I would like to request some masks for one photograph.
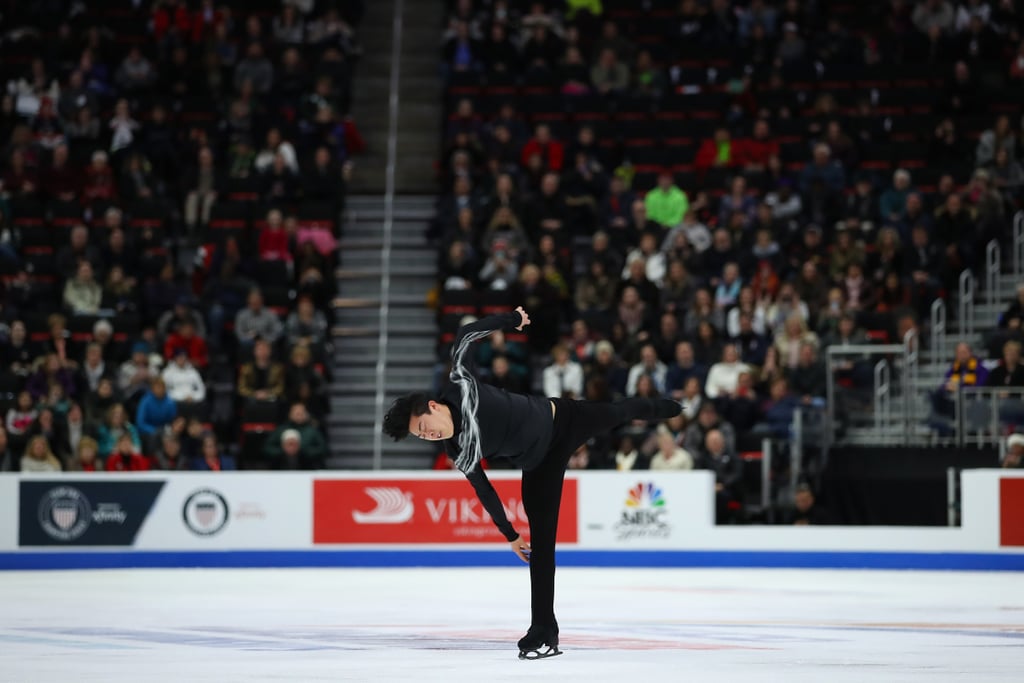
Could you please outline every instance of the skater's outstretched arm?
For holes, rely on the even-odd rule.
[[[510,543],[514,541],[520,536],[508,519],[503,505],[482,467],[477,467],[466,474],[484,508],[490,515],[498,529]]]
[[[460,410],[464,426],[459,437],[460,454],[455,462],[456,467],[461,471],[468,474],[478,467],[480,461],[483,456],[477,419],[478,395],[477,381],[473,374],[467,353],[473,342],[486,336],[498,329],[514,327],[520,331],[531,321],[522,307],[518,307],[515,312],[487,317],[464,326],[458,331],[452,352],[452,367],[449,380],[461,387]]]
[[[452,381],[458,381],[472,374],[472,354],[468,354],[469,349],[474,341],[484,338],[496,330],[513,329],[522,330],[524,326],[529,325],[530,321],[528,316],[521,306],[513,312],[488,316],[463,326],[458,329],[452,348],[452,368],[450,377]]]

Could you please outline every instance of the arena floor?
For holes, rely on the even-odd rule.
[[[77,681],[523,681],[770,681],[832,683],[840,681],[1020,681],[1024,664],[1024,576],[1008,573],[752,570],[648,570],[562,569],[558,581],[563,656],[536,662],[518,661],[514,643],[528,624],[528,573],[523,569],[266,570],[157,570],[0,572],[0,681],[22,683]]]

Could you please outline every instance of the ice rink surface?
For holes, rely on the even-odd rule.
[[[572,681],[770,681],[830,683],[841,681],[1024,681],[1024,578],[1021,574],[815,570],[560,569],[557,604],[564,655],[541,661],[518,661],[515,643],[528,626],[528,572],[522,569],[151,570],[0,572],[0,680],[21,683],[143,681],[442,681],[447,682]]]

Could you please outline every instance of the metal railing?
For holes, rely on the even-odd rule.
[[[969,270],[964,270],[961,274],[959,280],[959,298],[958,303],[960,332],[964,335],[971,336],[975,333],[975,285],[974,278]]]
[[[947,310],[945,301],[941,299],[936,299],[932,302],[931,309],[930,331],[931,361],[934,365],[947,355]]]
[[[997,446],[1002,442],[1004,434],[1012,425],[1024,424],[1024,388],[960,386],[952,395],[954,414],[953,428],[955,432],[955,439],[958,446]]]
[[[986,301],[988,305],[993,306],[999,303],[998,297],[999,291],[999,283],[1001,267],[1001,251],[997,240],[991,240],[986,247],[985,269],[986,281]]]
[[[919,361],[919,348],[917,336],[912,332],[907,334],[902,344],[832,346],[826,349],[827,388],[825,420],[826,444],[836,443],[840,425],[837,411],[843,402],[843,419],[852,424],[865,413],[866,409],[852,410],[844,404],[858,396],[870,402],[870,419],[859,426],[873,428],[879,443],[906,443],[912,431],[913,413],[910,399],[917,376],[917,365]],[[841,388],[837,380],[837,372],[850,372],[855,386],[859,376],[858,365],[868,372],[863,363],[870,363],[871,386],[852,389]],[[894,413],[894,400],[900,409],[899,414]]]

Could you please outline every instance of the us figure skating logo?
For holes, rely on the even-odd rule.
[[[661,489],[654,482],[640,482],[629,489],[623,510],[618,523],[614,527],[618,540],[626,540],[634,538],[668,538],[671,533],[671,527],[665,519],[667,512],[666,500]]]

